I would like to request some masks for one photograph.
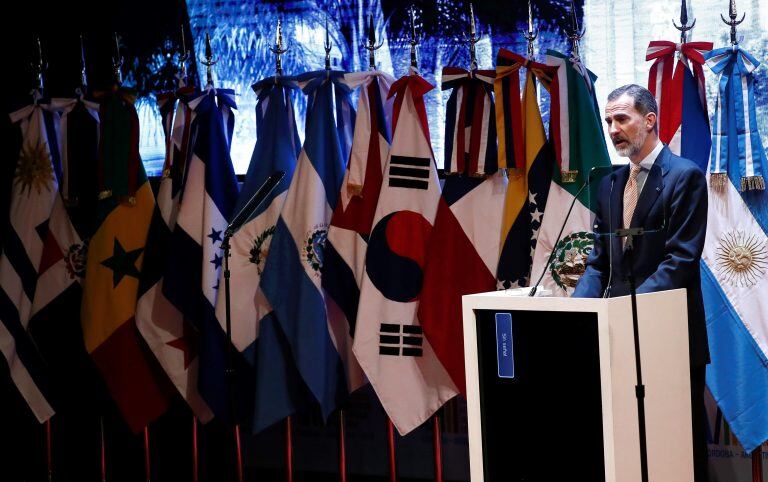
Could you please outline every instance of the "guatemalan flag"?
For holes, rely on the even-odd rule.
[[[357,112],[352,147],[340,194],[332,217],[324,252],[322,286],[325,291],[329,324],[337,335],[344,338],[348,390],[354,391],[365,383],[363,373],[351,351],[355,330],[360,290],[365,264],[365,254],[382,182],[382,172],[389,150],[392,101],[386,98],[394,79],[382,71],[369,71],[349,74],[345,76],[351,88],[360,85]]]
[[[344,79],[344,72],[322,70],[302,75],[296,78],[308,99],[305,141],[273,236],[261,281],[261,289],[273,308],[279,330],[277,335],[287,344],[283,361],[289,373],[299,373],[319,407],[326,418],[347,395],[345,372],[347,333],[338,334],[328,323],[321,278],[327,232],[333,210],[336,205],[344,174],[344,161],[348,158],[354,122],[354,110],[350,100],[350,89]],[[263,383],[262,372],[276,369],[260,358],[258,362],[257,399],[269,403],[264,391],[277,391],[292,388]],[[280,420],[263,418],[255,429]]]
[[[668,41],[651,41],[646,54],[646,60],[653,60],[649,75],[648,88],[656,98],[659,111],[658,122],[660,140],[669,146],[674,154],[693,160],[703,171],[708,164],[710,149],[710,131],[707,110],[704,74],[703,70],[704,54],[712,49],[713,44],[709,42],[693,42],[678,44]],[[675,58],[679,59],[674,67]]]
[[[173,232],[162,292],[186,318],[194,323],[200,337],[199,348],[193,346],[189,349],[199,349],[198,388],[202,397],[216,416],[229,423],[237,420],[230,410],[229,388],[225,370],[229,344],[224,331],[216,318],[215,311],[220,272],[223,262],[221,244],[225,230],[236,203],[238,194],[237,182],[229,154],[232,114],[231,109],[235,108],[234,91],[210,88],[191,97],[187,102],[193,111],[191,154],[186,168],[185,181],[179,200],[178,216]],[[232,382],[237,385],[235,409],[249,407],[248,400],[251,393],[244,376]],[[234,356],[235,374],[245,375],[244,360],[238,356]]]
[[[429,130],[423,96],[434,87],[412,69],[411,73],[395,82],[390,90],[389,97],[394,97],[393,118],[393,137],[366,255],[366,268],[362,283],[353,350],[388,415],[401,434],[406,434],[420,425],[447,401],[458,393],[456,386],[425,338],[417,312],[422,291],[427,250],[440,199],[440,186],[430,141]]]
[[[47,103],[39,102],[39,95],[35,103],[11,114],[11,121],[20,125],[22,141],[13,181],[8,229],[4,230],[4,246],[0,258],[0,349],[6,361],[11,378],[39,422],[44,422],[54,415],[46,367],[41,356],[27,331],[38,278],[38,267],[43,254],[43,247],[48,228],[48,222],[58,189],[58,180],[61,176],[58,131],[59,115]]]
[[[705,54],[706,62],[718,77],[719,91],[712,128],[712,148],[709,169],[709,204],[706,242],[702,259],[702,286],[711,358],[711,363],[707,368],[707,384],[729,425],[747,452],[752,451],[768,438],[768,278],[768,201],[764,187],[764,171],[766,158],[757,124],[752,72],[759,65],[756,59],[737,45],[718,49]]]
[[[276,223],[285,200],[301,145],[297,129],[292,100],[293,96],[299,90],[296,81],[290,77],[281,76],[264,79],[253,85],[257,98],[257,139],[244,184],[233,214],[238,213],[271,175],[282,170],[286,175],[246,222],[231,239],[230,269],[231,273],[231,323],[233,344],[245,357],[252,366],[256,363],[256,342],[261,320],[266,316],[271,316],[272,310],[259,288],[259,284],[265,265]],[[224,327],[225,319],[224,289],[218,292],[216,311],[218,320]],[[220,280],[220,287],[224,284],[223,276]]]
[[[431,237],[428,246],[423,289],[418,310],[418,318],[436,354],[461,392],[465,392],[465,381],[461,297],[466,294],[495,290],[504,201],[507,181],[498,167],[496,144],[495,108],[492,95],[495,72],[478,70],[471,72],[453,67],[445,67],[443,71],[442,89],[453,89],[447,107],[446,139],[454,139],[447,143],[445,161],[453,166],[453,175],[447,176],[442,192]]]

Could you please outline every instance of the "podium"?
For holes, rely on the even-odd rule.
[[[522,296],[502,291],[463,296],[463,315],[471,482],[571,481],[641,482],[637,407],[635,392],[636,378],[630,298],[588,299]],[[646,388],[645,401],[649,480],[653,482],[693,482],[689,359],[686,297],[684,288],[665,292],[637,295],[643,381]]]

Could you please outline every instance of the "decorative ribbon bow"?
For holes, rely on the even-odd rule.
[[[435,87],[420,76],[416,68],[411,67],[408,75],[402,77],[393,83],[389,91],[387,98],[395,97],[393,108],[392,133],[394,135],[407,88],[410,88],[416,110],[426,139],[430,139],[429,125],[426,114],[426,110],[423,96]]]
[[[662,142],[669,144],[680,126],[682,121],[683,83],[683,69],[690,63],[698,89],[699,99],[706,114],[707,108],[705,89],[705,80],[703,71],[704,53],[711,50],[714,45],[710,42],[690,42],[682,44],[669,41],[651,41],[646,52],[646,61],[654,60],[649,73],[649,89],[656,99],[659,110],[658,114],[659,136]],[[681,55],[673,76],[674,57],[677,52]]]
[[[498,170],[498,163],[496,157],[496,131],[494,111],[494,103],[492,95],[495,70],[478,70],[470,71],[455,67],[444,67],[442,73],[441,90],[452,89],[446,108],[445,163],[447,174],[466,174],[477,177],[483,177],[492,174]],[[469,136],[469,142],[467,146],[467,136]]]
[[[320,70],[303,74],[296,77],[297,84],[308,97],[307,106],[307,118],[305,123],[309,123],[309,117],[313,111],[310,107],[314,102],[319,88],[329,82],[333,84],[336,114],[336,126],[342,145],[343,157],[347,157],[350,149],[355,119],[355,112],[351,100],[351,89],[344,79],[346,71]]]
[[[765,190],[765,184],[762,169],[766,160],[757,124],[753,86],[754,80],[752,73],[759,65],[758,61],[738,45],[714,50],[705,55],[706,63],[715,74],[720,75],[718,97],[713,125],[713,136],[710,162],[711,182],[716,187],[724,188],[728,173],[738,168],[740,190]],[[733,165],[738,161],[738,166]]]

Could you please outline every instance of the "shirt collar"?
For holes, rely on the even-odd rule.
[[[642,159],[639,164],[643,171],[650,171],[656,160],[664,147],[664,145],[659,139],[656,145],[652,151],[643,159]]]

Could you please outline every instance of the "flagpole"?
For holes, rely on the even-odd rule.
[[[100,458],[101,478],[101,482],[106,482],[107,478],[106,457],[105,440],[104,419],[102,414],[99,419],[100,421]]]
[[[442,447],[440,421],[440,416],[436,414],[432,416],[433,424],[433,436],[434,458],[434,464],[435,482],[443,482]]]
[[[144,458],[146,481],[151,482],[151,467],[150,448],[149,433],[148,426],[145,426],[143,431],[144,449]]]
[[[762,454],[762,444],[752,451],[752,482],[763,482]]]
[[[237,480],[239,482],[243,482],[244,478],[243,470],[242,453],[240,433],[240,424],[235,424],[234,428],[235,440],[236,444]]]
[[[53,482],[53,472],[52,449],[52,439],[51,420],[49,417],[45,424],[46,453],[47,474],[48,482]]]
[[[199,473],[198,446],[198,426],[197,419],[194,414],[192,417],[192,482],[198,482]]]
[[[340,482],[346,482],[347,478],[346,457],[345,434],[345,422],[344,411],[342,408],[339,412],[339,478]]]
[[[397,482],[398,478],[397,475],[396,452],[394,426],[390,418],[388,416],[387,421],[387,434],[388,450],[389,472],[389,482]]]
[[[292,417],[289,415],[286,419],[285,428],[285,456],[286,482],[292,482],[293,478],[292,465],[293,454],[292,435]]]

